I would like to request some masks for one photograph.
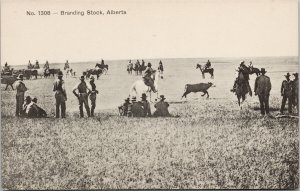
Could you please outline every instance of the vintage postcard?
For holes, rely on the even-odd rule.
[[[298,1],[294,0],[122,0],[1,0],[1,180],[1,188],[6,190],[61,189],[238,189],[295,189],[299,187],[299,162],[298,43]]]

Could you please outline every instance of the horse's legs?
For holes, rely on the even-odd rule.
[[[12,88],[13,91],[14,89],[12,84],[11,83],[10,85]]]
[[[203,79],[205,79],[205,74],[203,72],[202,75]]]
[[[7,84],[5,90],[7,90],[7,89],[9,85],[10,84]]]

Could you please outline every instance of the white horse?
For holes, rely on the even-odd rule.
[[[145,84],[143,79],[142,79],[134,82],[130,89],[130,92],[129,97],[137,96],[135,97],[139,100],[143,93],[148,94],[149,94],[150,100],[151,102],[151,91],[152,93],[151,87],[150,87],[146,85]],[[159,72],[156,72],[152,74],[152,75],[154,82],[154,86],[157,91],[156,93],[156,97],[158,97],[158,86]]]
[[[66,79],[70,74],[70,68],[65,68],[64,70],[65,74]]]

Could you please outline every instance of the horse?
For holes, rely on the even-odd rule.
[[[59,74],[57,73],[61,71],[60,69],[51,68],[53,69],[49,69],[49,77],[51,74],[53,78],[55,74]]]
[[[250,65],[249,68],[250,71],[249,74],[254,74],[255,72],[256,76],[260,75],[260,71],[259,68],[256,68],[252,66],[254,65]]]
[[[249,93],[247,86],[247,81],[244,76],[244,74],[240,71],[239,71],[236,84],[236,93],[238,101],[238,104],[242,110],[243,101],[244,102],[246,98],[246,94]]]
[[[133,70],[134,70],[136,75],[139,75],[139,72],[140,64],[136,63],[134,66]]]
[[[138,72],[139,70],[139,75],[142,75],[142,73],[146,68],[146,66],[144,65],[139,65]]]
[[[82,74],[86,76],[86,79],[90,77],[92,75],[96,75],[97,76],[97,80],[98,80],[100,76],[103,72],[103,70],[101,69],[90,69],[85,72],[82,72],[84,73]]]
[[[143,93],[147,94],[148,92],[151,102],[151,91],[152,93],[151,87],[150,87],[146,85],[145,84],[143,79],[141,79],[134,82],[130,89],[129,97],[131,97],[135,95],[138,100],[142,95]],[[156,99],[158,96],[158,84],[159,74],[158,72],[154,72],[152,75],[152,79],[154,80],[154,86],[157,91],[156,94]]]
[[[127,70],[128,74],[132,74],[133,66],[133,64],[128,64],[127,66]]]
[[[108,69],[108,65],[106,64],[100,63],[102,64],[97,63],[95,67],[96,68],[97,68],[102,70],[102,74],[103,72],[106,76]]]
[[[210,74],[212,79],[214,78],[214,68],[201,68],[203,67],[199,64],[197,64],[196,69],[198,69],[199,68],[202,74],[203,80],[205,77],[205,73],[209,73]]]

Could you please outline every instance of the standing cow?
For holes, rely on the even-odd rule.
[[[184,97],[186,98],[187,94],[191,93],[192,92],[196,93],[197,92],[203,92],[204,94],[200,96],[205,96],[203,95],[207,94],[207,98],[209,98],[209,95],[207,91],[209,88],[213,86],[213,83],[209,82],[207,83],[191,84],[187,84],[185,87],[185,91],[181,99]]]

